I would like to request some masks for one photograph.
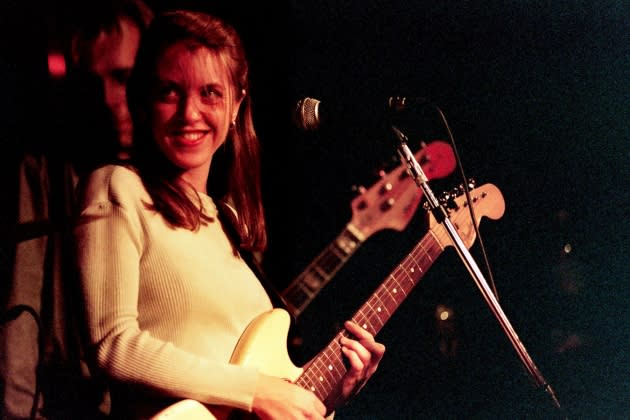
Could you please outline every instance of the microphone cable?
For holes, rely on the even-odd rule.
[[[475,215],[474,209],[470,195],[470,190],[468,184],[468,179],[465,173],[456,145],[453,133],[443,112],[439,106],[431,101],[427,101],[438,113],[446,131],[450,143],[453,149],[457,167],[463,180],[463,186],[469,211],[472,221],[472,225],[479,241],[482,255],[488,276],[488,282],[498,302],[499,301],[499,297],[486,249],[482,236],[479,230]]]

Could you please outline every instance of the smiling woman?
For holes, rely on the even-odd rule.
[[[181,177],[195,188],[198,192],[206,193],[207,179],[212,158],[217,149],[226,141],[229,127],[236,118],[245,91],[241,90],[235,93],[230,80],[228,70],[217,54],[195,43],[176,43],[165,50],[157,65],[157,91],[153,99],[152,133],[161,150],[171,162],[183,170]]]
[[[258,139],[253,125],[248,78],[248,65],[238,34],[221,20],[205,14],[187,11],[174,11],[157,16],[144,37],[128,85],[129,106],[134,128],[134,147],[130,164],[105,166],[93,172],[82,188],[80,212],[75,229],[78,265],[85,306],[86,346],[97,369],[110,379],[113,418],[149,418],[178,399],[192,399],[213,406],[250,411],[263,418],[322,418],[347,400],[375,371],[385,350],[369,332],[353,323],[346,323],[346,335],[339,338],[338,357],[347,359],[347,370],[325,398],[252,365],[231,363],[233,352],[250,323],[273,310],[274,293],[261,282],[252,253],[265,251],[267,237],[262,207]]]

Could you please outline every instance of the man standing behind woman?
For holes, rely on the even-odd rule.
[[[50,130],[36,140],[38,147],[27,149],[20,164],[16,229],[12,277],[8,285],[8,301],[4,312],[9,319],[0,331],[0,371],[3,383],[0,417],[7,419],[40,418],[93,418],[99,402],[86,395],[92,385],[81,378],[80,352],[74,345],[78,340],[68,318],[66,308],[71,298],[62,291],[74,270],[67,264],[72,254],[69,239],[69,218],[76,204],[75,189],[78,178],[103,162],[128,158],[132,133],[126,98],[126,83],[134,62],[141,35],[152,17],[152,11],[140,0],[100,0],[67,8],[71,12],[66,52],[71,65],[58,93],[63,105],[49,114],[60,115],[61,122],[53,121],[58,131]],[[97,391],[95,398],[104,395]]]
[[[241,335],[253,319],[271,310],[273,292],[262,283],[249,256],[265,250],[267,240],[260,188],[259,144],[253,124],[247,59],[240,40],[233,28],[215,17],[191,11],[172,11],[155,17],[142,41],[128,87],[128,97],[134,128],[133,154],[129,164],[104,166],[92,173],[83,187],[75,235],[87,334],[86,348],[94,366],[108,378],[112,395],[112,415],[121,418],[148,418],[179,399],[194,399],[209,405],[252,412],[261,418],[322,418],[355,394],[376,369],[386,349],[366,331],[350,321],[344,325],[352,338],[340,338],[340,348],[349,365],[346,374],[326,401],[319,400],[314,393],[277,377],[266,375],[253,366],[230,364],[230,358]]]

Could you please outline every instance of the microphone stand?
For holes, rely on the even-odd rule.
[[[398,154],[407,165],[410,173],[416,183],[422,190],[428,202],[430,209],[438,222],[442,224],[448,233],[457,252],[481,292],[483,297],[511,342],[523,364],[538,386],[548,393],[552,399],[555,406],[560,409],[560,404],[551,386],[546,381],[533,361],[507,318],[477,265],[448,217],[446,212],[437,199],[428,185],[428,179],[407,144],[407,137],[393,124],[392,129],[398,140]]]

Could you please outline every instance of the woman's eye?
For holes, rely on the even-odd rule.
[[[223,95],[216,89],[212,87],[206,87],[200,90],[202,91],[200,92],[202,100],[205,103],[216,103],[221,100]]]
[[[156,93],[156,97],[158,101],[170,103],[174,103],[178,101],[180,97],[179,93],[174,87],[166,85],[167,86],[162,86],[157,89]]]

